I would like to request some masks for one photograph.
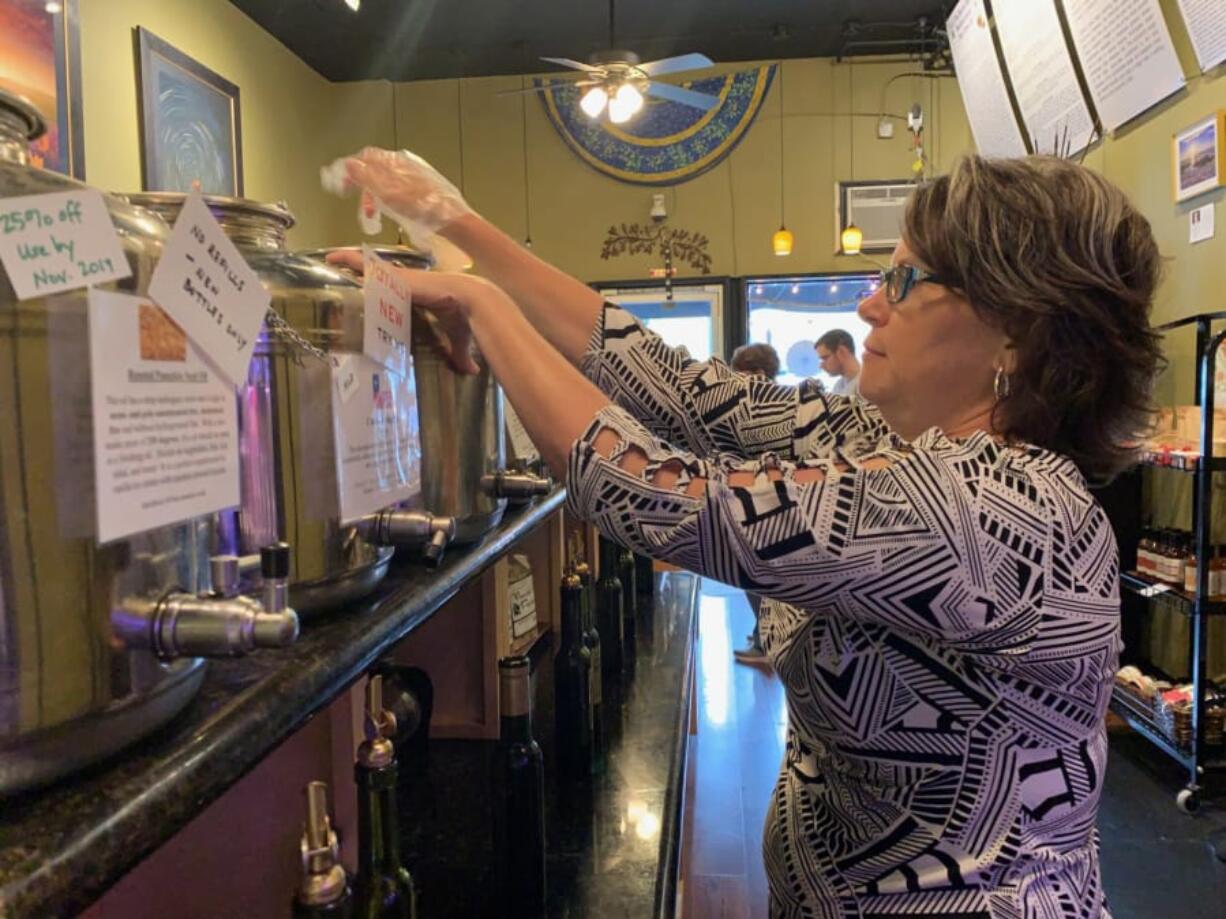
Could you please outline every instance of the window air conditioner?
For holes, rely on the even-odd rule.
[[[836,187],[836,226],[835,231],[836,253],[839,249],[842,230],[853,223],[863,232],[862,251],[892,251],[901,237],[903,217],[908,199],[915,189],[915,183],[902,180],[839,182]]]

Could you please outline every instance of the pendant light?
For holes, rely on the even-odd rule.
[[[854,220],[841,231],[841,250],[843,254],[853,256],[861,254],[861,249],[863,238],[862,231],[855,225]],[[851,165],[851,180],[854,185],[855,162],[854,145],[855,138],[854,123],[854,65],[849,59],[849,89],[848,98]]]
[[[523,154],[523,179],[525,199],[525,236],[524,243],[525,247],[531,249],[533,245],[531,236],[530,217],[530,198],[528,148],[528,134],[526,112],[526,105],[525,78],[521,76],[521,111]]]
[[[779,229],[772,236],[772,247],[775,255],[781,257],[790,255],[793,249],[794,238],[792,232],[786,228],[785,215],[784,148],[784,134],[783,127],[784,103],[783,64],[781,59],[778,64],[780,109],[779,116],[780,173],[780,212],[781,224]]]

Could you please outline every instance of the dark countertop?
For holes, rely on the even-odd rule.
[[[680,814],[684,785],[700,577],[684,572],[656,573],[652,598],[638,604],[636,670],[606,684],[605,705],[609,737],[607,770],[591,783],[561,779],[554,768],[553,661],[557,646],[550,640],[541,641],[533,651],[533,732],[545,757],[547,866],[549,918],[668,919],[674,915]],[[434,919],[473,919],[505,915],[497,890],[495,866],[501,855],[492,849],[492,813],[496,803],[493,741],[432,740],[421,759],[406,758],[401,766],[400,809],[404,856],[419,886],[420,915]]]
[[[377,592],[346,613],[307,624],[296,644],[284,650],[259,652],[242,659],[211,662],[199,695],[172,724],[99,766],[47,789],[0,802],[0,915],[45,917],[71,914],[86,907],[150,852],[160,846],[367,670],[385,650],[421,625],[470,579],[493,562],[561,506],[565,491],[560,490],[521,508],[510,508],[502,523],[475,546],[451,549],[437,572],[409,564],[394,565]]]

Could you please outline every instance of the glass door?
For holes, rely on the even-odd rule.
[[[806,378],[822,376],[815,348],[817,340],[827,332],[837,329],[847,330],[855,343],[857,358],[870,327],[855,313],[858,303],[874,291],[878,283],[875,274],[836,274],[746,279],[746,302],[748,317],[748,343],[770,343],[779,355],[781,366],[778,382],[794,385]],[[823,382],[829,385],[834,380],[823,377]]]
[[[684,346],[694,359],[704,361],[715,355],[723,355],[723,317],[725,306],[725,285],[717,283],[682,284],[676,282],[673,286],[673,298],[669,301],[664,286],[618,286],[597,288],[602,296],[631,312],[648,328],[660,336],[669,345]]]

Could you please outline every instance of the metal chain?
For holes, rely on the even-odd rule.
[[[271,307],[266,312],[265,321],[269,331],[275,334],[281,339],[290,343],[298,349],[311,355],[330,366],[334,366],[336,362],[331,355],[311,343],[299,333]],[[296,364],[302,366],[301,356],[295,352],[292,356]]]

